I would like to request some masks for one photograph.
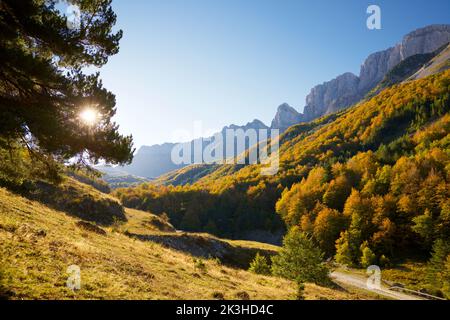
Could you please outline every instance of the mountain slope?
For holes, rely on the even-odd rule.
[[[114,189],[122,187],[128,187],[140,184],[146,182],[152,180],[138,176],[133,175],[123,170],[119,167],[115,167],[106,165],[99,165],[94,167],[97,170],[102,174],[101,179],[108,184],[111,189]]]
[[[194,155],[191,156],[191,162],[186,164],[187,163],[175,164],[172,160],[172,149],[179,143],[165,143],[161,145],[143,146],[139,149],[130,165],[118,169],[134,175],[149,178],[155,178],[175,170],[180,169],[192,163],[195,163]],[[240,126],[232,124],[223,128],[220,133],[216,133],[222,135],[225,145],[226,143],[226,130],[242,130],[246,131],[250,129],[257,130],[259,136],[258,130],[263,129],[270,129],[264,123],[257,119],[254,120],[244,125]],[[198,143],[203,145],[202,151],[213,136],[209,137],[204,137],[200,139],[195,139],[181,144],[191,147]],[[246,149],[240,148],[235,144],[235,148],[238,155]],[[107,170],[103,171],[107,174]]]
[[[137,151],[132,163],[120,169],[131,174],[148,178],[155,178],[167,172],[178,169],[183,167],[185,165],[176,165],[171,160],[171,154],[172,148],[176,145],[173,143],[165,143],[161,145],[143,146]]]
[[[445,70],[450,69],[450,43],[446,48],[440,51],[438,55],[433,57],[431,61],[430,61],[419,70],[413,75],[408,79],[411,80],[420,79],[428,76],[433,74],[441,72]]]
[[[401,42],[392,47],[385,50],[374,53],[367,57],[361,67],[359,76],[349,73],[345,73],[330,81],[325,82],[312,88],[310,93],[306,96],[306,105],[303,109],[303,113],[299,113],[296,117],[291,117],[292,122],[284,124],[288,127],[299,122],[298,119],[302,121],[310,121],[322,116],[328,114],[344,109],[358,102],[369,92],[380,83],[390,70],[407,58],[415,55],[431,53],[444,45],[450,43],[450,25],[431,25],[416,30],[404,36]],[[276,117],[281,117],[278,113]]]
[[[418,54],[408,57],[398,64],[387,73],[383,79],[367,96],[373,96],[377,93],[386,88],[393,85],[404,81],[420,79],[433,74],[441,72],[450,68],[450,44],[447,44],[432,53]]]
[[[283,228],[283,224],[275,213],[275,204],[285,188],[290,188],[294,183],[302,181],[315,166],[323,166],[329,169],[333,165],[339,162],[344,163],[361,152],[376,151],[384,145],[395,150],[390,156],[395,157],[395,152],[407,155],[414,146],[400,144],[402,136],[413,134],[422,127],[449,112],[449,96],[450,70],[422,79],[399,84],[384,90],[374,97],[342,112],[324,117],[309,123],[301,124],[291,127],[280,138],[280,168],[275,176],[261,176],[261,165],[251,165],[238,167],[234,165],[223,165],[215,167],[198,166],[185,168],[178,175],[200,178],[190,186],[166,187],[147,185],[138,188],[120,189],[115,193],[126,205],[158,213],[165,212],[169,215],[171,222],[178,228],[194,231],[208,230],[221,236],[241,238],[248,238],[250,231],[262,230],[275,234]],[[313,197],[311,204],[317,202]],[[396,162],[397,158],[388,161]]]
[[[3,296],[16,299],[153,299],[212,299],[214,292],[221,292],[228,298],[236,298],[239,291],[246,291],[253,298],[267,299],[271,298],[287,299],[294,294],[294,286],[285,280],[250,275],[248,272],[231,269],[217,265],[213,262],[206,262],[206,272],[197,269],[190,256],[167,249],[153,242],[137,241],[122,234],[110,231],[103,235],[77,228],[75,220],[61,212],[55,211],[36,202],[31,202],[0,189],[0,245],[1,286]],[[81,268],[81,290],[74,292],[65,286],[68,275],[65,270],[74,263]]]
[[[449,81],[449,70],[436,75],[416,81],[409,82],[386,89],[367,101],[362,102],[347,110],[320,118],[312,122],[299,124],[291,127],[280,137],[280,172],[272,178],[265,178],[256,173],[261,167],[256,165],[242,166],[230,172],[229,168],[235,168],[234,165],[215,166],[210,173],[200,177],[197,181],[197,185],[206,186],[211,182],[217,182],[227,176],[225,180],[235,180],[237,175],[242,176],[247,176],[254,181],[260,179],[277,180],[286,175],[295,177],[298,170],[297,179],[302,176],[301,171],[302,167],[306,165],[311,166],[318,163],[323,163],[330,159],[336,160],[340,157],[345,157],[349,148],[352,154],[369,147],[374,148],[378,144],[392,140],[404,134],[408,126],[414,122],[414,117],[406,119],[406,123],[402,123],[398,113],[408,113],[407,108],[408,104],[413,103],[423,104],[424,112],[431,112],[426,105],[433,100],[439,100],[448,96],[448,89],[445,84]],[[190,170],[199,170],[197,166],[183,169],[185,175]],[[444,104],[443,106],[444,113],[448,111],[449,106]],[[439,82],[439,89],[432,87]],[[217,171],[223,171],[224,174],[216,175]],[[223,185],[225,181],[223,180],[218,184]],[[218,185],[213,183],[209,187]]]
[[[127,210],[127,224],[119,227],[115,226],[106,228],[88,227],[66,213],[52,209],[40,203],[20,197],[0,187],[0,297],[10,299],[215,299],[219,298],[232,299],[293,299],[296,291],[294,283],[279,278],[256,275],[250,272],[221,265],[215,260],[204,259],[202,264],[195,261],[190,254],[175,250],[152,241],[142,241],[124,234],[119,228],[123,227],[144,230],[147,234],[164,235],[162,231],[154,231],[141,225],[143,214],[149,216],[151,214]],[[307,299],[370,299],[378,296],[351,289],[330,289],[311,284],[306,284],[305,295]],[[68,266],[79,265],[81,273],[81,290],[73,291],[65,286],[69,275]],[[230,245],[265,250],[265,246],[254,243],[230,242]],[[209,242],[208,237],[204,236],[204,243]]]
[[[304,119],[303,115],[298,112],[292,107],[286,103],[282,103],[278,108],[275,116],[271,124],[271,128],[276,128],[283,132],[291,125],[297,123],[302,122]]]
[[[433,52],[450,42],[450,25],[431,25],[412,32],[403,37],[402,41],[394,46],[385,50],[371,54],[362,64],[359,76],[348,72],[322,84],[315,86],[306,97],[306,103],[302,114],[286,103],[280,104],[269,128],[278,129],[283,132],[293,125],[303,122],[307,122],[338,111],[345,109],[361,100],[369,93],[369,97],[394,84],[404,80],[406,76],[416,79],[443,71],[448,67],[448,50],[443,53],[431,66],[426,67],[416,76],[412,75],[434,56]],[[175,176],[174,170],[183,168],[187,164],[174,164],[171,159],[171,151],[175,144],[171,143],[166,143],[161,145],[143,146],[136,154],[132,164],[123,168],[127,172],[137,176],[155,178],[170,172],[169,176]],[[223,128],[243,129],[254,128],[254,129],[267,128],[261,121],[255,120],[243,126],[232,126]],[[183,175],[177,179],[162,177],[162,180],[168,180],[175,184],[193,183],[191,176],[187,177]],[[208,171],[206,166],[201,174],[195,176],[199,177],[204,176]],[[244,151],[238,149],[238,154]]]
[[[450,70],[420,79],[400,83],[385,89],[375,96],[346,110],[311,122],[290,127],[281,138],[279,172],[272,176],[261,175],[262,165],[248,165],[235,170],[233,165],[219,166],[190,186],[165,186],[145,185],[135,188],[117,190],[115,194],[126,204],[144,210],[167,213],[171,222],[178,228],[191,231],[206,231],[221,236],[242,239],[252,239],[258,233],[267,233],[259,241],[276,242],[275,235],[283,232],[283,226],[290,228],[295,227],[308,234],[326,255],[345,265],[364,267],[373,264],[384,266],[412,259],[429,260],[428,275],[424,288],[428,293],[436,296],[450,298],[449,285],[450,231]],[[188,166],[182,175],[190,175]]]

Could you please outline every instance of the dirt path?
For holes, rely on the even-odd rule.
[[[400,300],[423,300],[425,299],[415,296],[404,293],[391,290],[387,287],[383,285],[378,289],[369,289],[367,286],[367,278],[362,275],[336,271],[331,273],[331,278],[335,280],[336,282],[353,286],[365,290],[376,293],[391,299]]]

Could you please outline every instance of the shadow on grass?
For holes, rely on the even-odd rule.
[[[120,203],[107,197],[99,197],[84,191],[71,185],[66,185],[62,184],[58,185],[41,181],[22,184],[21,188],[9,190],[28,199],[37,201],[46,205],[53,209],[61,211],[85,221],[92,222],[104,226],[109,226],[119,221],[127,221],[124,208]]]
[[[165,234],[143,235],[128,232],[124,232],[127,236],[138,239],[142,241],[151,241],[161,244],[166,247],[179,251],[187,253],[195,257],[210,259],[208,258],[217,259],[225,265],[232,267],[244,269],[248,269],[251,261],[253,260],[257,253],[269,257],[275,255],[276,251],[267,250],[256,248],[248,248],[240,246],[234,246],[225,241],[212,237],[208,237],[197,234],[182,233],[180,234]]]

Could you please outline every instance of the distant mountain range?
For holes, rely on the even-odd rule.
[[[223,128],[222,133],[228,128],[235,129],[278,129],[283,132],[292,125],[302,122],[307,122],[344,109],[363,99],[372,92],[408,78],[415,79],[431,74],[448,67],[449,50],[446,46],[450,41],[450,25],[430,25],[407,34],[400,43],[388,49],[371,54],[362,64],[359,76],[349,72],[340,75],[328,82],[315,86],[306,97],[306,103],[303,113],[299,113],[296,109],[286,103],[281,104],[278,108],[270,127],[256,119],[242,126],[232,125]],[[186,165],[175,165],[171,160],[171,151],[175,143],[165,143],[161,145],[144,146],[139,149],[131,165],[119,168],[132,175],[149,178],[154,178],[171,171],[179,169]],[[240,153],[245,150],[236,150]]]
[[[117,167],[117,168],[101,166],[96,168],[105,173],[105,179],[108,180],[111,173],[121,173],[120,176],[125,172],[131,175],[153,179],[171,171],[183,168],[187,164],[182,164],[178,165],[172,162],[171,155],[172,149],[178,143],[165,143],[160,145],[142,146],[137,152],[131,164],[123,167]],[[221,131],[225,144],[226,142],[226,130],[231,129],[235,130],[240,129],[244,130],[253,129],[257,130],[262,129],[267,129],[269,134],[271,129],[261,121],[256,119],[242,126],[232,124],[232,125],[224,127]],[[238,155],[244,152],[246,148],[235,144],[235,150],[234,154]],[[203,149],[208,144],[212,137],[202,138]],[[186,143],[186,144],[193,145],[201,140],[199,138]],[[193,154],[190,160],[193,164],[195,160]]]

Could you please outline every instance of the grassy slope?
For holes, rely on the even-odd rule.
[[[210,234],[206,233],[197,233],[177,231],[174,227],[159,216],[147,212],[129,208],[125,208],[127,221],[114,226],[114,229],[135,238],[150,239],[154,242],[162,243],[167,247],[177,248],[177,244],[183,246],[177,249],[195,256],[195,251],[200,251],[202,257],[220,257],[222,262],[226,262],[221,256],[228,254],[231,265],[239,266],[247,268],[251,261],[258,252],[267,256],[275,255],[278,251],[280,247],[270,244],[245,240],[235,240],[221,239]]]
[[[412,261],[407,261],[395,266],[391,268],[387,268],[382,271],[382,275],[384,279],[391,282],[400,284],[409,289],[420,291],[422,291],[425,289],[430,289],[427,279],[427,267],[426,263],[422,262]]]
[[[136,240],[125,235],[115,226],[104,228],[108,232],[104,235],[82,229],[76,225],[77,219],[62,212],[50,208],[38,202],[28,200],[0,188],[0,296],[15,299],[188,299],[211,299],[214,293],[221,292],[227,300],[236,298],[236,293],[246,291],[252,299],[292,299],[295,294],[295,286],[292,282],[282,279],[256,275],[243,270],[223,266],[212,260],[205,260],[206,270],[198,270],[189,254],[173,250],[153,242]],[[337,290],[306,284],[306,296],[310,299],[355,299],[370,298],[374,296],[343,289]],[[81,267],[81,290],[74,292],[66,288],[67,267],[74,264]],[[138,216],[141,222],[144,214],[135,210],[126,210],[128,227],[143,228],[132,218]],[[258,243],[238,242],[231,242],[235,245],[258,247]],[[265,244],[261,249],[268,249]]]

